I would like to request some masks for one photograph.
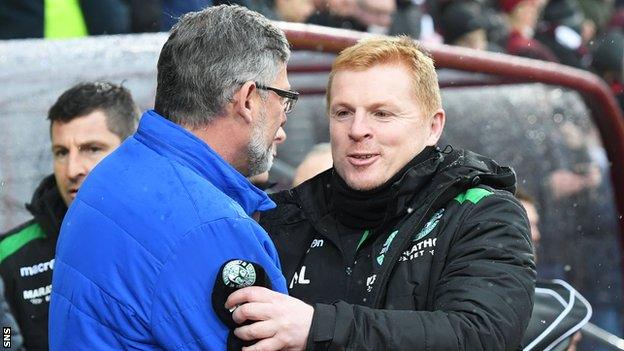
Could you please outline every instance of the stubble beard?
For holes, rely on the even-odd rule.
[[[253,128],[251,134],[247,152],[248,160],[248,177],[262,173],[269,170],[273,163],[273,152],[271,143],[267,147],[264,136],[267,118],[266,111],[261,111],[260,118]]]

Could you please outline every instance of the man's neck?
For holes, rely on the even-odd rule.
[[[225,117],[219,117],[208,125],[193,129],[189,129],[190,132],[203,141],[222,158],[234,168],[242,174],[246,173],[247,145],[246,141],[249,137],[247,128],[236,123],[236,119]]]

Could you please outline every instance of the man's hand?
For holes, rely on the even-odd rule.
[[[248,321],[256,321],[255,323],[238,327],[233,333],[242,340],[260,340],[252,346],[243,348],[243,351],[276,350],[305,350],[306,344],[314,311],[313,307],[295,298],[261,287],[252,286],[238,290],[231,294],[226,301],[225,307],[231,309],[237,306],[232,315],[234,321],[238,324]]]

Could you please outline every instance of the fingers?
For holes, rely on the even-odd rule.
[[[253,302],[249,302],[241,305],[233,312],[232,317],[235,323],[240,324],[244,323],[246,320],[255,321],[261,321],[270,319],[274,312],[274,309],[272,305],[267,303]]]
[[[242,347],[242,351],[275,351],[284,349],[286,345],[285,345],[279,340],[275,338],[270,338],[268,339],[264,339],[248,347]]]
[[[230,309],[235,306],[243,304],[249,302],[269,302],[273,298],[283,295],[275,292],[263,287],[252,286],[237,290],[230,295],[226,301],[225,308]]]
[[[272,321],[261,321],[248,325],[239,327],[234,330],[234,334],[239,338],[243,340],[256,340],[268,338],[275,336],[277,332],[276,324]]]
[[[278,296],[268,295],[273,297],[270,302],[250,302],[240,305],[233,314],[233,318],[236,323],[240,323],[246,320],[261,320],[252,324],[235,329],[234,334],[242,340],[254,340],[263,339],[251,347],[243,350],[280,350],[286,348],[290,350],[304,350],[306,344],[314,312],[313,307],[297,299],[277,293],[272,293]]]

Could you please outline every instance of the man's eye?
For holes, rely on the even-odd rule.
[[[336,118],[342,118],[346,117],[350,115],[350,112],[347,110],[338,110],[333,113],[333,116]]]
[[[80,152],[86,153],[89,154],[94,154],[99,152],[103,150],[102,147],[98,146],[93,146],[90,145],[86,146],[80,147]]]
[[[56,158],[60,158],[68,154],[67,150],[54,150],[53,153],[53,157]]]
[[[94,146],[90,146],[92,147],[87,147],[86,150],[87,152],[92,153],[96,153],[102,151],[102,148],[100,147]]]
[[[391,115],[390,113],[386,111],[380,110],[381,111],[376,111],[374,112],[374,116],[382,118],[387,117],[389,117]]]

